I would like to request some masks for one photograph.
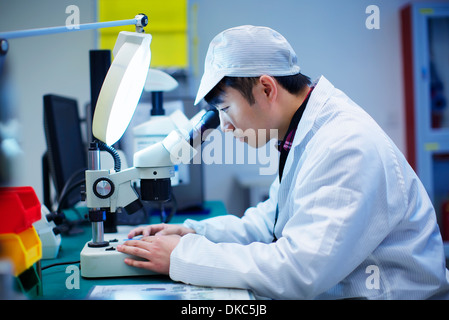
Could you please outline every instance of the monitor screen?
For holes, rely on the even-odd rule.
[[[67,182],[71,180],[72,184],[83,179],[83,175],[81,171],[87,169],[87,162],[86,151],[82,137],[77,100],[50,94],[44,96],[44,125],[47,147],[47,154],[49,173],[53,182],[58,198]],[[63,208],[71,207],[80,201],[80,188],[76,188],[69,195]],[[71,177],[76,174],[76,177]]]

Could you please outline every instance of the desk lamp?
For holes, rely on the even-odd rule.
[[[151,59],[150,43],[152,38],[150,34],[127,32],[120,32],[113,50],[114,59],[106,76],[99,94],[93,118],[92,129],[94,137],[109,147],[119,140],[129,125],[143,90],[147,76]],[[99,207],[90,209],[89,216],[92,223],[93,242],[89,246],[102,247],[109,244],[103,240],[103,224],[105,212]],[[101,166],[99,158],[99,148],[93,143],[88,154],[88,170],[99,170]],[[103,198],[113,186],[107,179],[96,182],[94,192]],[[138,201],[134,201],[132,206],[138,206],[129,211],[133,212],[141,208]]]

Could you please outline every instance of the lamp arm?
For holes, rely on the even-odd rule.
[[[6,32],[0,32],[0,39],[10,39],[28,37],[61,33],[79,31],[96,29],[130,25],[135,25],[138,32],[142,32],[144,27],[148,24],[148,17],[144,14],[137,14],[134,19],[123,20],[104,22],[81,24],[75,28],[69,28],[66,26],[53,27],[22,30]]]

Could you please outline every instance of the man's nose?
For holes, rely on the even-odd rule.
[[[229,120],[224,116],[220,114],[220,122],[221,130],[224,132],[232,132],[236,129],[235,128]]]

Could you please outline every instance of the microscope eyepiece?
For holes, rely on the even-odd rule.
[[[204,142],[206,137],[209,132],[206,130],[215,129],[220,125],[220,120],[218,111],[216,108],[212,108],[205,113],[202,117],[200,121],[193,127],[189,134],[190,142],[189,140],[190,144],[194,149],[200,145]]]

